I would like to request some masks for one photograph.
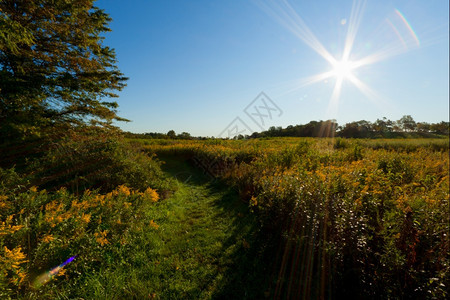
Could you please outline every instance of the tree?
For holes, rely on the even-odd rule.
[[[378,119],[372,124],[372,130],[379,133],[383,133],[387,131],[388,131],[388,127],[387,122],[385,116],[382,120]]]
[[[401,124],[403,130],[406,131],[415,131],[417,127],[416,128],[416,123],[413,118],[409,115],[405,115],[399,120],[398,121],[399,124]]]
[[[429,132],[431,127],[430,128],[430,124],[426,122],[418,122],[417,125],[417,131],[422,132]]]
[[[386,128],[388,132],[392,132],[394,129],[393,130],[394,124],[394,122],[388,119],[386,121]],[[384,117],[383,119],[385,119]]]
[[[6,49],[10,49],[11,51],[16,53],[18,50],[18,45],[21,44],[31,45],[33,42],[33,37],[31,33],[19,23],[11,19],[0,11],[0,50]]]
[[[180,138],[183,139],[191,139],[191,137],[190,133],[186,132],[183,132],[177,136]]]
[[[169,132],[168,130],[167,136],[171,139],[172,139],[176,138],[176,134],[174,130],[170,130]]]
[[[434,123],[430,125],[430,130],[435,133],[440,134],[449,135],[450,129],[450,122],[447,122],[443,121],[439,123]]]
[[[256,138],[260,137],[260,134],[257,132],[253,132],[250,137],[251,138]]]
[[[109,31],[108,24],[111,20],[105,12],[93,5],[94,0],[1,0],[0,6],[0,136],[29,133],[39,133],[42,129],[57,125],[76,125],[88,123],[107,124],[114,120],[125,120],[117,116],[117,103],[103,100],[108,97],[117,97],[116,91],[120,91],[125,85],[126,79],[117,67],[114,50],[102,44],[103,34]]]
[[[344,137],[363,138],[369,137],[370,133],[372,129],[372,124],[368,121],[364,120],[360,120],[360,121],[348,123],[344,125],[340,132],[339,131],[340,136]]]

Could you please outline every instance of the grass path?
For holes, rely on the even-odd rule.
[[[262,285],[264,274],[263,266],[258,263],[258,247],[255,247],[256,239],[254,232],[256,223],[246,204],[239,200],[237,193],[232,189],[218,182],[213,182],[199,171],[186,162],[174,157],[164,157],[163,170],[177,179],[179,187],[175,194],[155,205],[149,213],[159,227],[155,229],[146,229],[129,250],[130,258],[127,262],[117,262],[114,270],[106,270],[92,277],[91,285],[98,288],[94,292],[96,297],[105,299],[118,298],[157,299],[260,299],[264,297]]]

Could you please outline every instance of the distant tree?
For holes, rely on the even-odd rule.
[[[61,125],[83,124],[87,122],[102,123],[106,124],[114,120],[125,120],[117,116],[117,103],[102,100],[107,97],[117,97],[116,92],[124,88],[126,79],[117,67],[114,50],[103,44],[104,33],[110,31],[107,24],[112,20],[105,12],[93,5],[94,0],[42,0],[38,1],[22,0],[0,0],[0,133],[3,137],[27,133],[39,133],[41,129]]]
[[[393,121],[392,130],[395,132],[399,132],[403,130],[402,127],[402,125],[398,122],[400,121]]]
[[[323,137],[334,137],[338,126],[335,119],[332,120],[320,121],[318,125],[318,128],[315,129],[315,133],[314,136]]]
[[[422,132],[430,132],[431,125],[429,123],[423,122],[418,122],[417,125],[417,131]]]
[[[261,135],[257,132],[253,132],[250,137],[251,138],[257,138]]]
[[[183,139],[191,139],[191,135],[187,132],[183,132],[177,136],[180,138]]]
[[[353,122],[345,124],[342,128],[339,133],[339,135],[343,137],[364,138],[369,137],[372,130],[372,124],[369,122],[364,120],[360,120],[362,121]]]
[[[268,137],[269,136],[273,137],[277,136],[280,136],[281,130],[282,132],[282,127],[279,127],[271,126],[267,132],[266,131]]]
[[[320,123],[316,121],[310,121],[309,123],[299,127],[297,131],[298,132],[298,136],[305,137],[310,137],[317,136],[320,129]]]
[[[360,134],[359,133],[358,124],[357,126],[356,122],[352,122],[350,123],[346,123],[342,128],[340,131],[340,136],[345,137],[355,137]]]
[[[167,136],[171,139],[172,139],[176,138],[176,134],[174,130],[170,130],[169,132],[168,130]]]
[[[381,119],[383,120],[377,119],[372,125],[373,132],[374,131],[379,133],[383,133],[387,131],[388,131],[388,126],[386,120],[386,118]]]
[[[394,131],[393,130],[394,122],[388,119],[386,119],[385,122],[387,131],[390,132]],[[384,117],[383,120],[385,119]]]
[[[450,122],[445,122],[443,121],[439,123],[434,123],[430,125],[430,130],[433,132],[438,134],[449,135],[450,123]]]
[[[399,120],[398,121],[398,122],[403,130],[404,131],[416,131],[416,123],[413,118],[409,115],[405,115]]]

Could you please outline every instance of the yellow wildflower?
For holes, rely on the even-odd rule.
[[[91,214],[87,214],[83,213],[81,217],[81,218],[83,222],[88,223],[90,222]]]
[[[7,208],[9,207],[9,204],[0,200],[0,209]]]
[[[110,243],[109,242],[106,238],[106,236],[108,232],[108,230],[105,230],[105,231],[97,233],[94,234],[97,242],[98,243],[102,246],[103,246]]]
[[[1,209],[5,209],[9,208],[10,204],[10,203],[6,201],[8,198],[8,196],[6,196],[0,195],[0,211]]]
[[[47,235],[42,238],[42,242],[47,243],[49,243],[55,239],[52,235],[48,234],[50,235]]]
[[[123,185],[120,185],[116,190],[118,195],[119,194],[124,194],[125,196],[129,196],[131,194],[130,190],[127,186]]]
[[[4,257],[10,264],[14,269],[18,269],[20,265],[27,262],[26,257],[26,256],[22,251],[21,247],[20,246],[10,250],[5,246],[4,247]]]
[[[160,228],[158,227],[160,226],[153,221],[155,220],[151,220],[149,224],[150,227],[156,229]]]
[[[144,193],[144,198],[147,199],[148,199],[153,202],[157,202],[159,200],[159,196],[155,189],[147,188]]]
[[[20,285],[24,280],[27,274],[22,270],[21,265],[27,262],[26,256],[22,251],[22,247],[17,247],[11,250],[10,251],[7,247],[3,247],[4,251],[4,254],[0,256],[0,262],[3,266],[12,271],[14,277],[10,279],[11,283],[16,285]],[[4,265],[6,261],[6,266]]]
[[[62,268],[61,268],[57,274],[57,276],[61,276],[65,275],[66,271],[66,269]]]
[[[101,194],[97,195],[96,195],[94,199],[91,203],[91,206],[94,207],[97,205],[97,202],[100,202],[100,205],[104,205],[106,196],[104,195],[99,195]]]
[[[8,216],[6,224],[5,222],[1,222],[0,225],[0,236],[5,235],[11,234],[23,228],[25,226],[21,225],[13,225],[9,224],[12,220],[12,218],[9,218]],[[12,217],[11,215],[10,217]]]

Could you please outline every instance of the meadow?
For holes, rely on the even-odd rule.
[[[393,121],[385,117],[372,122],[364,120],[338,125],[336,120],[314,121],[302,125],[272,126],[265,131],[237,135],[235,140],[193,137],[188,132],[146,133],[123,132],[120,128],[177,129],[214,132],[220,124],[204,123],[219,102],[234,110],[242,105],[242,93],[263,88],[279,90],[265,79],[269,73],[283,84],[279,86],[280,102],[302,96],[283,110],[300,111],[282,122],[304,121],[304,116],[323,116],[327,90],[334,84],[326,115],[336,116],[338,105],[344,120],[357,115],[371,116],[382,108],[367,106],[366,99],[397,99],[393,105],[435,122],[442,117],[448,104],[446,72],[438,53],[447,32],[427,30],[448,23],[447,9],[433,8],[435,12],[408,4],[408,11],[429,14],[430,19],[416,28],[426,45],[414,61],[386,64],[357,78],[353,70],[420,47],[420,40],[397,6],[376,4],[368,19],[390,25],[394,31],[375,24],[362,32],[380,32],[354,45],[364,53],[353,53],[352,47],[366,2],[354,0],[348,22],[339,16],[350,3],[324,9],[313,9],[320,14],[307,16],[323,29],[335,22],[340,30],[318,35],[328,41],[322,45],[300,16],[308,6],[301,4],[301,14],[286,1],[246,5],[178,3],[128,5],[91,0],[50,0],[35,1],[1,0],[0,11],[0,299],[375,299],[448,299],[450,286],[449,193],[449,121],[436,123],[416,122],[410,114]],[[260,7],[329,62],[332,70],[306,78],[320,65],[312,61],[305,47],[285,48],[300,42],[286,37],[262,17]],[[263,91],[238,114],[246,114],[263,130],[264,118],[283,112]],[[363,93],[341,95],[341,88],[347,80]],[[295,88],[324,81],[319,94]],[[120,127],[126,116],[135,116],[135,125]],[[239,120],[251,132],[239,116],[226,129],[231,134]],[[411,36],[404,39],[395,27],[399,25]],[[133,82],[128,92],[121,94],[131,76]],[[293,65],[301,66],[301,74],[291,73]],[[127,66],[127,75],[120,71],[118,61]],[[412,14],[410,20],[424,20],[423,15]],[[116,98],[125,105],[121,116]],[[120,45],[120,56],[116,55],[114,44]],[[376,13],[383,7],[389,8],[381,16]],[[391,117],[399,114],[397,108],[389,113]],[[260,35],[260,23],[267,29]]]
[[[278,247],[272,261],[274,271],[271,278],[271,294],[276,298],[294,297],[303,298],[320,298],[332,296],[397,297],[417,297],[446,298],[449,279],[449,162],[448,139],[418,139],[388,140],[288,138],[275,138],[244,141],[142,141],[150,153],[181,155],[191,160],[207,174],[213,178],[220,178],[235,188],[259,220],[262,232]]]
[[[6,298],[124,298],[175,299],[248,298],[337,298],[354,296],[369,298],[445,298],[448,294],[449,270],[449,139],[388,139],[272,138],[244,140],[181,140],[129,139],[96,131],[90,134],[74,132],[21,169],[0,168],[0,297]]]

